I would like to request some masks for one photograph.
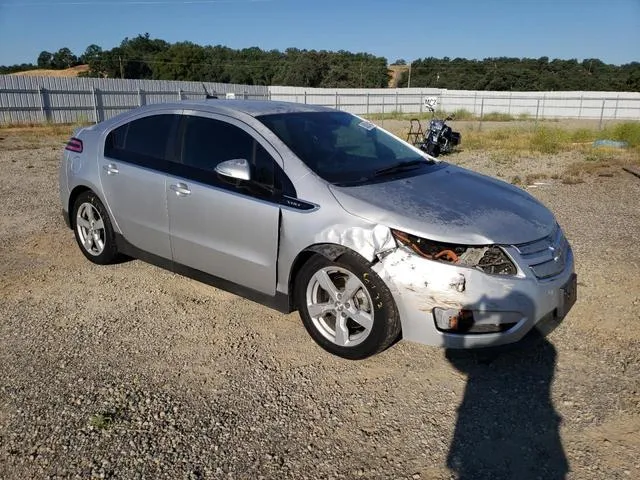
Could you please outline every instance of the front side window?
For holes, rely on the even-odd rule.
[[[391,168],[403,164],[415,163],[414,170],[423,173],[422,168],[431,164],[428,159],[391,135],[379,129],[372,124],[346,112],[298,112],[294,113],[261,115],[257,118],[274,133],[313,171],[328,182],[339,184],[354,184],[377,180]]]
[[[178,117],[173,114],[161,114],[141,118],[120,126],[109,133],[106,140],[104,155],[110,158],[127,161],[138,164],[153,166],[159,161],[164,161],[167,157],[168,142],[172,136]]]
[[[260,196],[271,195],[276,190],[283,191],[290,187],[285,175],[268,152],[254,137],[244,130],[227,122],[209,118],[196,116],[185,116],[181,150],[182,167],[186,170],[182,173],[196,180],[208,183],[218,184],[225,181],[215,173],[215,167],[222,162],[234,159],[244,159],[248,161],[251,167],[251,181],[246,184],[236,185],[241,189],[250,190]]]

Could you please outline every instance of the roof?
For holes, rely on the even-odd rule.
[[[321,106],[289,102],[284,102],[263,100],[259,101],[253,100],[219,99],[201,99],[199,100],[187,100],[176,102],[168,102],[148,104],[122,113],[88,128],[92,130],[97,129],[107,129],[142,112],[162,111],[167,109],[179,110],[192,108],[201,111],[224,114],[234,117],[240,118],[244,115],[255,117],[262,115],[285,113],[308,112],[335,112],[335,109]]]
[[[327,112],[336,110],[326,107],[299,103],[262,100],[212,99],[205,100],[186,100],[176,104],[185,107],[191,105],[201,107],[205,107],[204,110],[217,111],[223,110],[241,112],[254,117],[261,115],[284,113],[307,112]]]

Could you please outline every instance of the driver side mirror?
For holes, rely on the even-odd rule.
[[[219,163],[215,168],[215,172],[224,177],[231,179],[247,181],[251,179],[250,168],[249,162],[245,159],[232,159]]]

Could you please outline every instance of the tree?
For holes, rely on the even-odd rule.
[[[180,42],[172,45],[167,49],[155,55],[154,60],[151,67],[154,79],[182,80],[193,81],[203,81],[206,70],[206,52],[204,48],[191,42]]]
[[[139,79],[149,79],[153,78],[153,65],[156,60],[155,56],[165,51],[171,46],[168,42],[158,39],[151,39],[147,32],[143,35],[139,35],[133,39],[125,38],[121,43],[115,59],[118,63],[122,62],[122,73],[124,78]]]
[[[89,64],[92,62],[98,62],[103,53],[103,49],[99,46],[95,44],[91,44],[86,48],[84,53],[81,56],[79,60],[81,64]]]
[[[53,53],[46,51],[42,51],[39,55],[37,59],[37,64],[38,68],[43,69],[50,69],[52,66]]]
[[[397,59],[396,61],[391,64],[394,65],[403,66],[407,65],[407,63],[405,59]]]
[[[65,47],[59,50],[54,54],[51,62],[51,66],[55,69],[64,69],[68,68],[77,64],[77,57],[73,54],[69,48]]]

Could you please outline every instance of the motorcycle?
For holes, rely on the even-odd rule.
[[[425,100],[425,105],[432,113],[432,118],[429,122],[427,133],[423,133],[418,119],[411,119],[411,126],[407,140],[413,137],[414,141],[414,145],[421,149],[431,156],[436,157],[442,154],[450,153],[461,141],[461,134],[452,130],[445,122],[453,120],[454,116],[448,116],[444,119],[439,119],[435,117],[435,107],[437,103],[437,99],[431,97]],[[417,129],[414,123],[417,122]]]

